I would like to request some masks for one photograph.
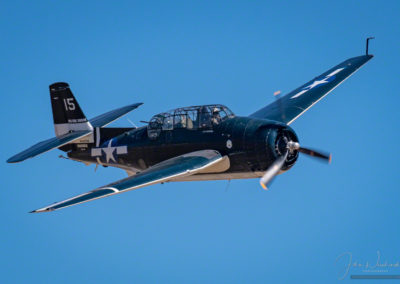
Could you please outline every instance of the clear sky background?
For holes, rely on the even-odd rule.
[[[294,282],[323,283],[336,282],[345,272],[345,260],[339,256],[350,251],[354,261],[375,263],[379,250],[382,262],[400,262],[399,195],[399,127],[400,1],[180,1],[13,1],[0,3],[1,63],[0,69],[2,108],[1,115],[0,166],[2,185],[0,193],[0,283],[285,283]],[[328,166],[302,155],[291,170],[278,177],[268,193],[262,190],[257,179],[232,181],[227,189],[228,181],[188,182],[157,185],[46,214],[31,214],[27,212],[125,177],[125,171],[99,168],[57,158],[62,152],[56,150],[18,164],[5,164],[7,158],[37,142],[54,136],[48,85],[58,81],[68,82],[88,118],[130,103],[145,102],[127,117],[140,126],[139,120],[148,120],[153,114],[177,107],[198,104],[220,103],[228,105],[237,115],[247,115],[273,101],[273,91],[288,92],[350,57],[364,54],[366,36],[376,36],[369,49],[376,57],[292,125],[303,145],[333,152],[333,163]],[[112,126],[130,126],[125,117]],[[360,269],[352,269],[349,274],[361,274]],[[386,274],[400,274],[399,267]]]

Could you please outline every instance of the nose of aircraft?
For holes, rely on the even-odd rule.
[[[293,142],[298,142],[298,138],[293,129],[288,126],[282,126],[274,129],[268,132],[266,139],[267,147],[270,153],[272,153],[272,157],[274,160],[285,155],[287,152],[287,155],[282,166],[282,170],[286,170],[293,166],[297,159],[298,153],[297,149],[293,149],[292,151],[288,151],[288,143]]]
[[[276,129],[268,134],[267,141],[267,145],[274,154],[275,156],[275,160],[269,167],[262,178],[260,180],[260,184],[265,190],[274,178],[280,171],[284,171],[288,169],[293,166],[296,161],[298,157],[299,152],[322,160],[327,162],[331,162],[331,154],[307,148],[301,147],[299,143],[296,135],[294,131],[289,126],[285,126]]]

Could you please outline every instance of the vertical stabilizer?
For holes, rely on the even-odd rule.
[[[77,131],[93,130],[92,126],[83,113],[78,103],[72,93],[67,83],[59,82],[60,83],[55,83],[49,86],[50,92],[54,124],[56,136],[59,137],[65,134]]]

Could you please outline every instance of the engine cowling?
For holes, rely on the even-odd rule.
[[[274,121],[255,119],[249,119],[244,125],[245,130],[243,135],[244,149],[246,152],[248,169],[252,171],[264,171],[271,166],[274,161],[279,157],[285,154],[287,142],[291,141],[298,142],[297,136],[291,127],[285,124]],[[298,151],[291,151],[288,155],[287,159],[282,169],[286,170],[293,166],[297,159],[298,155]]]
[[[280,156],[284,155],[288,151],[287,144],[289,141],[298,142],[298,138],[294,131],[290,128],[285,126],[285,127],[271,129],[268,133],[265,138],[267,151],[268,151],[271,158],[272,162]],[[294,150],[289,152],[282,170],[286,171],[294,165],[298,157],[298,151]]]

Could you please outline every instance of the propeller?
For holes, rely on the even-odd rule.
[[[267,170],[263,176],[260,180],[260,183],[263,189],[267,190],[268,186],[283,167],[288,156],[290,151],[291,154],[295,151],[320,159],[329,163],[331,162],[331,154],[315,150],[302,147],[300,145],[298,142],[288,141],[286,145],[286,152],[282,155],[277,158],[274,162]]]
[[[320,151],[319,151],[312,149],[301,147],[299,143],[291,141],[289,142],[287,148],[288,146],[289,151],[297,150],[298,151],[301,153],[317,158],[329,163],[331,162],[332,154]]]
[[[263,188],[263,189],[267,190],[270,183],[279,171],[280,171],[284,164],[288,155],[289,151],[286,151],[286,153],[278,158],[278,159],[274,161],[274,162],[268,169],[265,173],[263,177],[260,179],[260,183]]]

